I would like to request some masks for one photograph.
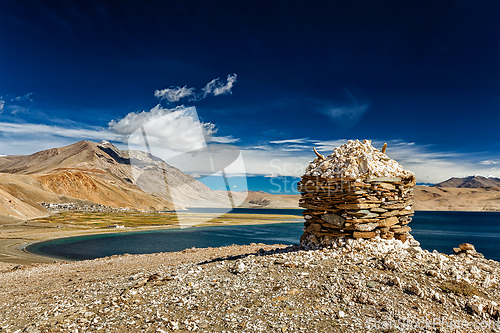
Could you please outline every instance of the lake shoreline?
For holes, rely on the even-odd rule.
[[[140,220],[137,225],[128,226],[121,229],[102,227],[102,225],[95,227],[79,224],[75,221],[69,220],[76,215],[67,214],[65,218],[66,223],[61,223],[56,220],[50,222],[37,220],[27,221],[21,224],[6,225],[0,229],[0,267],[8,262],[10,268],[17,264],[25,265],[35,263],[46,263],[62,261],[73,261],[69,259],[64,259],[38,253],[33,253],[26,250],[28,246],[37,243],[60,239],[84,236],[123,234],[131,234],[139,232],[149,232],[179,229],[179,224],[173,224],[141,225]],[[193,213],[186,213],[193,217],[195,227],[211,226],[251,225],[298,222],[303,222],[302,218],[296,215],[272,215],[259,213],[249,214],[227,214],[207,222],[195,223],[207,218],[207,214]],[[148,219],[150,215],[142,213],[141,217]],[[449,251],[455,246],[459,244],[449,245]],[[497,212],[480,212],[488,214]],[[88,214],[86,218],[95,216]],[[442,211],[438,213],[447,213],[447,211]],[[425,212],[436,212],[434,211],[421,211]],[[466,212],[471,214],[478,212]]]
[[[138,225],[122,228],[124,229],[113,228],[84,226],[73,223],[48,222],[38,219],[34,219],[19,223],[6,224],[0,227],[0,270],[4,267],[13,267],[16,265],[26,265],[40,263],[67,262],[72,260],[56,258],[27,251],[26,248],[32,244],[59,239],[77,237],[81,236],[131,233],[183,228],[183,226],[174,223],[168,224],[142,226]],[[224,221],[220,221],[214,220],[197,224],[196,218],[203,220],[208,217],[193,213],[185,213],[193,215],[194,223],[189,227],[243,225],[268,224],[281,223],[291,223],[290,219],[299,219],[299,217],[291,215],[257,214],[226,214]],[[226,219],[232,219],[232,221],[226,221]]]

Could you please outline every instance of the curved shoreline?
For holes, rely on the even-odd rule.
[[[132,230],[118,233],[96,234],[60,238],[33,243],[22,249],[26,252],[49,257],[59,260],[68,260],[73,261],[90,260],[115,255],[132,254],[147,254],[165,252],[178,252],[194,246],[198,248],[221,247],[233,245],[245,245],[252,242],[266,244],[297,244],[304,224],[298,221],[284,221],[277,223],[254,223],[223,225],[201,226],[194,228],[168,228],[149,230]]]
[[[40,222],[36,220],[29,220],[22,223],[8,224],[0,227],[0,271],[2,266],[26,265],[36,263],[48,263],[74,261],[72,260],[52,257],[30,252],[25,249],[32,244],[58,239],[91,235],[119,234],[124,233],[142,232],[169,229],[176,229],[181,226],[178,224],[172,224],[150,225],[145,226],[137,225],[120,229],[112,229],[88,227],[66,223],[49,224]],[[227,214],[226,217],[232,220],[228,222],[220,222],[215,219],[201,224],[193,223],[194,227],[211,226],[250,225],[259,224],[290,223],[292,215],[236,214]]]
[[[28,251],[27,247],[34,244],[52,240],[67,238],[90,235],[114,234],[118,233],[139,231],[140,230],[126,230],[120,231],[112,230],[90,230],[86,232],[78,231],[65,233],[63,234],[55,232],[45,234],[40,237],[32,238],[28,235],[19,235],[19,238],[6,238],[0,239],[0,262],[18,264],[47,263],[57,262],[74,261],[69,259],[60,259],[46,255],[43,255]],[[152,227],[154,228],[141,229],[141,231],[152,231],[165,228]]]

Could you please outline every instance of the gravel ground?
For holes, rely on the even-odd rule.
[[[293,246],[256,244],[204,249],[190,249],[175,253],[115,256],[88,261],[20,266],[0,266],[0,332],[220,332],[500,332],[500,284],[500,263],[467,255],[450,256],[421,249],[417,241],[377,240],[336,240],[322,246]]]

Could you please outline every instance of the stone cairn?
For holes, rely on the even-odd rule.
[[[298,186],[301,196],[299,206],[306,209],[303,213],[305,220],[304,233],[299,241],[304,244],[328,244],[333,238],[362,238],[369,239],[378,236],[384,239],[395,238],[405,242],[411,229],[408,225],[414,212],[412,208],[412,191],[415,184],[415,177],[413,173],[404,169],[395,161],[387,157],[385,153],[387,144],[380,150],[374,148],[369,140],[360,141],[356,140],[350,140],[345,144],[335,149],[331,155],[324,157],[314,149],[317,156],[308,166]]]
[[[469,255],[475,257],[484,258],[484,255],[480,253],[476,252],[474,245],[467,243],[462,243],[464,244],[460,244],[458,248],[455,248],[454,246],[453,250],[454,254],[459,255]]]

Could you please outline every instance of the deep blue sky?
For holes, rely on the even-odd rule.
[[[13,145],[18,153],[29,153],[42,148],[79,140],[78,135],[57,140],[57,134],[38,133],[34,123],[76,129],[107,130],[109,121],[121,119],[131,112],[149,110],[158,103],[153,91],[174,86],[194,87],[198,92],[212,79],[235,73],[238,77],[231,94],[212,96],[197,102],[181,101],[185,106],[195,106],[201,120],[218,125],[218,135],[239,138],[237,145],[244,150],[259,146],[264,150],[290,154],[282,158],[312,159],[311,147],[319,142],[366,138],[399,146],[402,151],[394,153],[405,167],[415,170],[420,181],[431,181],[478,172],[500,176],[500,139],[500,1],[232,1],[228,2],[144,1],[2,1],[0,5],[0,92],[4,105],[0,118],[3,144],[1,154],[11,154]],[[2,130],[7,124],[28,124],[25,135]],[[302,147],[269,142],[302,138]],[[251,173],[266,174],[270,171],[249,167]]]

